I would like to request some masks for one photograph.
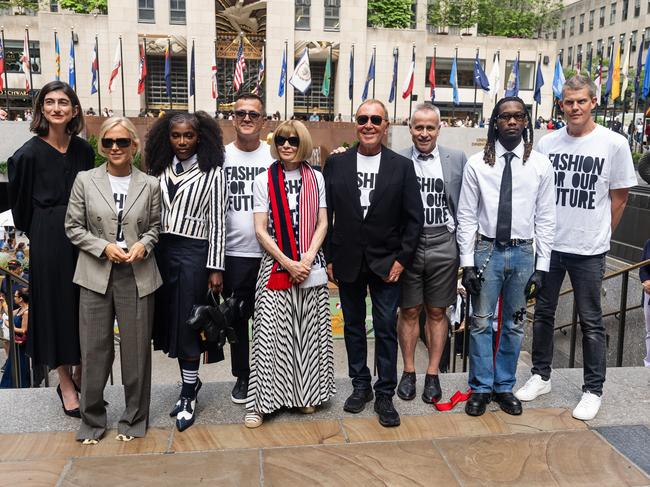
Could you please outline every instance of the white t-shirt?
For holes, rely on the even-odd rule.
[[[223,168],[225,175],[227,187],[228,201],[226,216],[226,255],[244,257],[261,257],[262,251],[255,235],[253,216],[253,184],[256,176],[267,169],[273,161],[268,143],[261,142],[257,150],[250,152],[245,152],[238,149],[233,142],[227,145],[225,149],[225,160]]]
[[[115,243],[120,247],[124,249],[128,248],[127,244],[124,238],[122,226],[122,213],[125,207],[129,184],[131,179],[131,175],[119,177],[108,174],[109,179],[116,207],[118,222],[118,224]]]
[[[370,206],[376,185],[377,177],[380,165],[381,153],[371,156],[367,156],[357,153],[357,184],[359,191],[360,203],[364,219]]]
[[[454,221],[450,213],[445,190],[443,173],[438,149],[436,146],[431,154],[434,157],[427,160],[418,159],[419,152],[415,148],[413,149],[412,158],[416,175],[422,198],[424,210],[424,222],[423,227],[441,227],[446,226],[450,232],[454,231]]]
[[[582,137],[569,136],[565,127],[543,137],[537,145],[537,150],[548,156],[555,170],[556,201],[556,229],[553,250],[557,251],[582,255],[598,255],[610,250],[611,226],[611,202],[609,191],[615,189],[629,188],[638,184],[629,146],[624,136],[598,125],[592,132]]]

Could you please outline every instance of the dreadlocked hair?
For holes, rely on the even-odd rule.
[[[180,123],[187,123],[197,132],[198,140],[196,153],[199,167],[201,171],[206,172],[216,167],[222,167],[224,160],[224,149],[221,130],[218,123],[208,114],[204,111],[198,111],[193,113],[182,112],[168,113],[156,121],[147,134],[147,141],[144,156],[146,166],[150,175],[159,176],[164,172],[165,168],[171,165],[175,155],[170,140],[170,133],[173,125]]]
[[[527,117],[527,125],[522,134],[524,145],[523,163],[525,164],[531,153],[533,145],[533,126],[530,114],[523,100],[515,96],[509,96],[499,100],[495,106],[490,117],[489,124],[487,141],[484,147],[484,154],[483,161],[487,164],[494,167],[495,161],[495,144],[498,137],[497,117],[499,113],[500,108],[504,103],[513,101],[520,104]]]

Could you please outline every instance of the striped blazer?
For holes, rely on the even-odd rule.
[[[201,171],[198,162],[180,176],[175,176],[172,165],[167,166],[163,173],[159,176],[162,198],[161,233],[171,234],[208,241],[208,258],[206,267],[215,270],[224,270],[225,248],[225,213],[227,197],[224,174],[221,166],[206,172]],[[171,201],[168,189],[168,181],[171,177],[179,181],[175,195]]]

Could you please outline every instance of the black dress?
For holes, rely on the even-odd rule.
[[[94,165],[94,151],[86,141],[76,136],[72,137],[66,153],[61,153],[39,137],[35,136],[28,141],[8,160],[9,200],[16,228],[25,231],[30,240],[30,307],[27,352],[35,364],[55,368],[61,365],[74,365],[80,362],[78,323],[78,290],[72,281],[76,263],[76,250],[65,235],[64,220],[72,186],[78,172],[91,169]]]

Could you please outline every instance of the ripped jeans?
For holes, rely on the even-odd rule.
[[[475,251],[475,266],[482,271],[483,284],[479,296],[473,298],[473,318],[470,325],[469,371],[468,383],[473,392],[481,393],[496,392],[511,392],[516,380],[517,363],[523,338],[526,300],[524,292],[525,286],[534,269],[534,256],[532,243],[504,247],[495,243],[484,241],[477,241]],[[503,297],[501,333],[495,361],[493,358],[493,334],[492,321],[497,319],[495,312],[500,293]]]

